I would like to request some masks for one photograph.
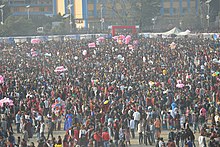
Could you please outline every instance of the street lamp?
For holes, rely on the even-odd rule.
[[[27,5],[26,7],[27,9],[28,21],[30,17],[30,5]]]
[[[0,5],[1,15],[2,16],[1,21],[2,26],[4,23],[4,16],[3,9],[5,5]]]
[[[72,31],[72,9],[71,9],[73,6],[73,4],[69,4],[68,7],[68,8],[70,12],[69,18],[70,16],[69,20],[70,30],[70,34]]]
[[[154,31],[155,23],[156,19],[154,18],[152,18],[153,28]]]
[[[208,22],[208,27],[209,29],[210,21],[210,2],[213,0],[208,0],[204,3],[207,5],[208,9],[208,13],[206,17]]]
[[[151,19],[153,24],[153,31],[155,29],[156,19],[157,21],[157,16]]]

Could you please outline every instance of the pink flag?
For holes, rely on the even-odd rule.
[[[93,42],[94,43],[89,43],[88,46],[90,48],[95,48],[96,46],[97,45]]]
[[[102,42],[106,39],[104,37],[100,37],[98,38],[97,39],[98,42]]]
[[[1,74],[0,76],[0,84],[3,84],[4,82],[4,78]]]
[[[113,38],[113,40],[117,40],[119,36],[115,36],[111,38]]]
[[[129,35],[127,36],[126,36],[125,40],[125,44],[129,44],[130,40],[131,40],[131,36]]]

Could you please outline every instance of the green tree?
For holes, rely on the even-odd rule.
[[[15,36],[22,35],[33,35],[35,32],[34,26],[31,20],[29,20],[24,17],[13,16],[9,16],[6,20],[4,25],[3,26],[4,30],[7,31],[7,36],[11,35]],[[3,34],[5,33],[4,31]]]

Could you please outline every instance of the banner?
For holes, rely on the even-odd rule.
[[[93,42],[94,43],[89,43],[88,46],[90,48],[95,48],[96,46],[97,45]]]
[[[3,84],[4,82],[4,78],[1,74],[0,76],[0,84]]]

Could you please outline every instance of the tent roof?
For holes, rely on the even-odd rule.
[[[174,27],[174,28],[168,31],[163,33],[163,34],[167,35],[176,34],[176,35],[182,31],[178,28],[176,27]]]

